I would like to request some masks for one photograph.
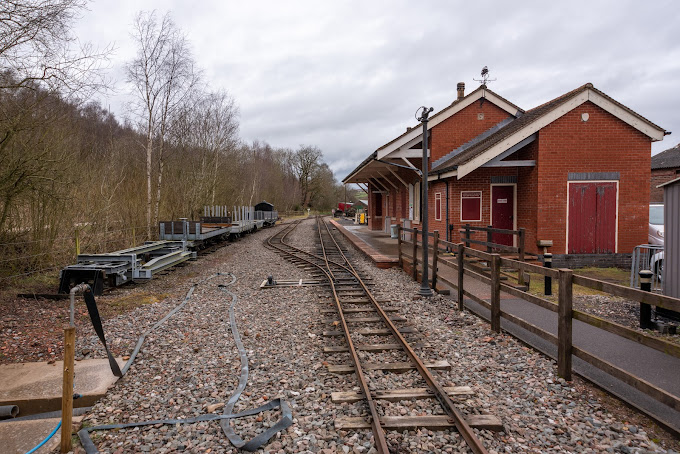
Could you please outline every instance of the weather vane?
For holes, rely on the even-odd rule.
[[[491,82],[496,81],[496,79],[489,79],[489,74],[490,72],[487,66],[484,66],[481,71],[481,79],[474,79],[472,80],[480,82],[482,89],[482,96],[480,99],[480,107],[483,105],[485,98],[486,93],[485,92],[488,83]]]
[[[490,72],[487,66],[484,66],[481,71],[481,79],[475,79],[473,78],[474,81],[476,81],[480,82],[480,84],[485,86],[490,82],[496,81],[498,79],[489,79],[489,74]]]

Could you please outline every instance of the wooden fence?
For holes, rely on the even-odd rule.
[[[572,342],[572,324],[574,319],[680,359],[680,345],[657,338],[590,314],[573,309],[573,284],[653,306],[680,312],[680,299],[665,296],[574,274],[571,269],[552,269],[502,257],[496,253],[490,253],[466,247],[464,243],[452,243],[439,239],[436,231],[429,235],[428,246],[432,251],[432,263],[428,264],[432,270],[432,287],[437,288],[437,282],[441,281],[456,289],[459,309],[464,310],[463,300],[467,297],[490,311],[490,322],[492,331],[501,332],[501,317],[557,346],[558,374],[567,380],[572,379],[572,355],[577,357],[670,407],[680,412],[680,398],[630,373],[603,359],[574,346]],[[500,290],[555,313],[558,317],[558,331],[557,336],[501,309]],[[558,282],[558,303],[543,299],[501,281],[501,267],[549,277]],[[399,227],[399,266],[411,265],[411,274],[418,280],[418,249],[423,247],[422,238],[418,242],[418,230]],[[464,276],[469,276],[491,286],[491,296],[489,302],[464,289]],[[445,278],[437,271],[442,265],[458,272],[456,282]],[[470,258],[488,263],[488,273],[473,269],[469,266]],[[443,250],[455,251],[455,256],[442,257],[437,253]],[[403,232],[411,233],[412,241],[407,241],[401,237]]]

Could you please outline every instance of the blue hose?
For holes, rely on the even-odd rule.
[[[61,426],[61,421],[59,421],[59,422],[52,432],[41,442],[36,446],[26,453],[27,454],[31,454],[38,450],[41,447],[46,443],[54,436]]]

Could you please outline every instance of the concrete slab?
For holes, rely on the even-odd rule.
[[[0,405],[18,405],[20,410],[19,416],[25,416],[38,413],[60,410],[63,378],[63,361],[58,361],[51,365],[45,362],[12,364],[0,365]],[[84,407],[93,405],[118,380],[112,373],[107,359],[93,359],[91,360],[76,361],[75,365],[74,392],[81,394],[82,398],[74,400],[74,407]],[[119,357],[118,362],[122,368],[124,361]]]
[[[59,422],[60,418],[51,418],[46,419],[23,421],[12,421],[0,422],[0,446],[2,446],[2,452],[9,454],[24,454],[39,444],[48,435],[52,432]],[[55,435],[44,445],[34,453],[41,454],[47,454],[59,448],[61,436],[61,429],[59,429]],[[73,417],[74,430],[80,426],[83,416]]]

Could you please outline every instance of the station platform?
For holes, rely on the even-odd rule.
[[[680,359],[573,319],[573,345],[601,358],[676,397],[680,396]],[[680,410],[661,403],[620,380],[578,358],[573,357],[573,372],[652,417],[676,435],[680,436]],[[389,260],[389,266],[398,266],[398,242],[382,231],[370,231],[367,226],[355,226],[351,220],[332,221],[341,233],[358,249],[368,256],[378,267],[387,268],[385,260]],[[556,336],[558,327],[557,314],[516,296],[501,292],[501,309]],[[551,358],[557,358],[557,346],[501,317],[502,329]],[[449,294],[451,299],[456,299],[457,272],[449,267],[440,267],[437,289],[443,295]],[[465,275],[464,284],[465,290],[490,303],[491,296],[489,285]],[[490,319],[490,311],[467,297],[464,301],[465,308],[486,320]]]
[[[389,234],[382,231],[374,231],[369,229],[367,225],[357,225],[349,218],[338,218],[331,221],[346,238],[358,249],[379,267],[383,269],[398,266],[398,247],[396,239],[391,239]]]

